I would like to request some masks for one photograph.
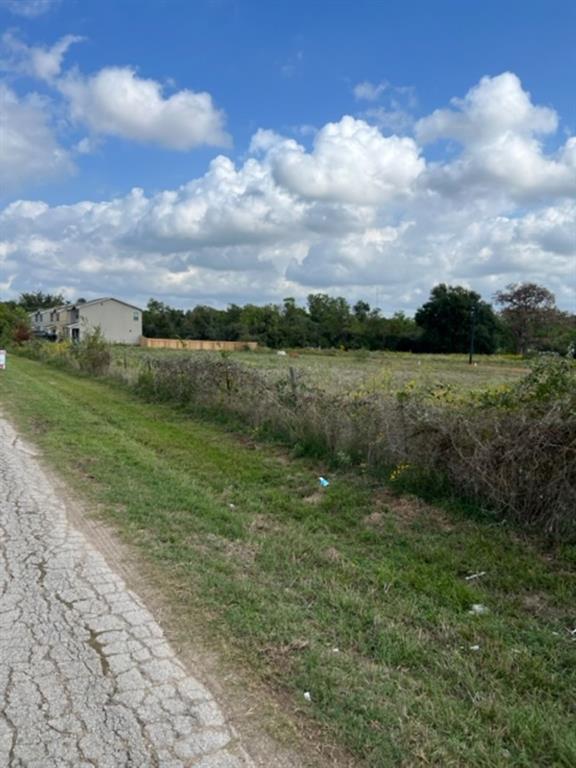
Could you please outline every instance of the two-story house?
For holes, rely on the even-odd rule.
[[[102,298],[89,301],[82,301],[29,313],[33,329],[36,333],[49,336],[61,340],[68,339],[74,341],[80,341],[85,334],[99,328],[104,338],[109,342],[138,345],[142,334],[142,309],[116,298]]]

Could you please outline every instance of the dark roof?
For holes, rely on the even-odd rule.
[[[111,297],[105,297],[96,299],[79,303],[77,302],[73,302],[66,306],[80,307],[110,301],[114,301],[125,305],[131,308],[136,309],[139,311],[142,311],[140,307],[131,304],[125,301]]]
[[[131,304],[122,300],[111,297],[105,297],[83,302],[72,302],[65,304],[33,310],[27,314],[34,315],[39,311],[43,312],[67,309],[70,308],[79,308],[83,306],[91,305],[111,301],[119,303],[141,312],[143,311],[140,307]]]

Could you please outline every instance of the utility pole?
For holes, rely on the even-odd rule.
[[[469,364],[473,365],[474,346],[476,326],[477,314],[478,305],[475,303],[470,306],[470,322],[469,345]]]

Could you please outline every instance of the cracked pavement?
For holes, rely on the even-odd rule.
[[[31,451],[7,422],[0,418],[0,767],[14,768],[253,768],[251,762],[209,691],[187,672],[142,601],[107,564],[104,558],[67,519],[65,506]]]

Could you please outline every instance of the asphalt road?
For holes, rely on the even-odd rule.
[[[189,674],[164,637],[163,631],[137,595],[128,590],[122,578],[109,566],[104,558],[68,520],[65,505],[31,451],[6,421],[0,418],[0,767],[7,768],[249,768],[252,764],[209,691]]]

